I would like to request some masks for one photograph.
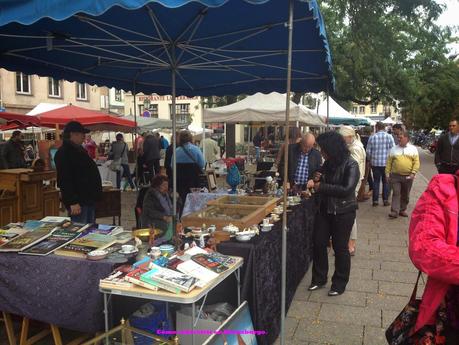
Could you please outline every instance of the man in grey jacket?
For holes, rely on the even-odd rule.
[[[121,166],[121,170],[116,171],[116,175],[117,187],[119,190],[121,187],[121,178],[124,177],[126,178],[132,190],[134,190],[135,186],[132,180],[131,174],[128,162],[128,153],[129,149],[127,144],[124,141],[123,135],[119,132],[116,136],[116,141],[112,143],[110,158],[114,160],[120,160]]]
[[[143,158],[149,172],[151,178],[155,175],[160,173],[160,142],[152,133],[148,133],[144,140],[143,147]]]
[[[2,155],[2,159],[5,170],[6,169],[25,168],[26,166],[24,155],[24,146],[22,140],[22,133],[18,130],[13,132],[11,138],[4,144]]]

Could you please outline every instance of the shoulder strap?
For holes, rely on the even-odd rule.
[[[197,161],[189,151],[183,146],[182,147],[185,153],[193,162],[193,163],[198,164]]]
[[[410,298],[410,301],[414,301],[416,299],[417,291],[419,280],[421,276],[422,272],[420,271],[419,270],[417,278],[412,294]]]
[[[123,151],[122,151],[121,155],[122,157],[126,149],[127,145],[128,144],[124,143]]]

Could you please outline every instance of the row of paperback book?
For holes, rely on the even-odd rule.
[[[100,249],[104,249],[125,243],[132,239],[132,233],[124,231],[122,227],[100,224],[82,224],[71,222],[67,217],[46,217],[38,221],[36,220],[26,221],[22,223],[11,223],[0,228],[0,252],[16,252],[20,254],[37,255],[48,255],[52,253],[60,255],[80,257],[86,257],[86,254],[94,250]]]
[[[120,266],[108,277],[101,281],[101,287],[112,288],[140,286],[153,291],[163,290],[177,294],[181,292],[188,293],[196,287],[203,287],[209,283],[230,267],[236,263],[234,258],[217,253],[204,250],[197,247],[193,247],[180,256],[173,257],[165,267],[161,267],[152,260],[143,260],[132,265],[124,265]]]

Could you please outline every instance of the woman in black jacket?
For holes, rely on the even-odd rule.
[[[152,179],[150,188],[145,195],[142,207],[141,222],[142,227],[147,228],[151,227],[154,228],[158,228],[163,231],[160,239],[162,242],[171,240],[173,236],[172,218],[173,210],[172,202],[169,193],[168,178],[163,175],[157,175]]]
[[[358,163],[350,157],[350,153],[342,136],[336,132],[325,132],[316,139],[325,161],[320,171],[316,174],[314,188],[319,199],[319,209],[316,217],[313,238],[313,262],[312,281],[308,291],[313,291],[323,287],[327,284],[328,264],[327,245],[331,236],[335,259],[335,271],[333,275],[331,288],[327,295],[336,296],[343,293],[349,280],[351,262],[348,247],[349,238],[356,215],[357,203],[355,195],[355,189],[360,177]]]

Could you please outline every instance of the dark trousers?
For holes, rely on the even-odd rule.
[[[379,190],[381,180],[383,189],[382,193],[383,195],[383,201],[388,201],[389,197],[389,186],[385,173],[385,167],[377,167],[373,166],[372,169],[374,181],[373,186],[373,202],[378,202],[379,196]]]
[[[332,278],[331,290],[341,293],[344,292],[349,279],[351,264],[351,259],[348,244],[352,228],[356,215],[356,210],[348,213],[335,215],[331,214],[324,215],[321,211],[316,215],[313,237],[313,257],[312,280],[312,285],[326,285],[329,267],[328,260],[327,245],[331,236],[333,249],[335,253],[335,271]]]
[[[156,159],[146,162],[147,170],[148,170],[150,174],[150,178],[160,173],[160,159]]]
[[[80,223],[85,224],[92,223],[90,224],[95,223],[95,206],[93,205],[90,206],[86,205],[80,205],[81,209],[81,213],[78,215],[70,215],[70,211],[69,209],[69,214],[72,222]]]
[[[132,177],[130,171],[129,165],[127,164],[121,164],[121,171],[117,171],[116,173],[117,177],[116,175],[117,188],[120,189],[121,185],[121,178],[124,177],[126,178],[131,188],[131,189],[135,189],[134,182],[133,184]]]

